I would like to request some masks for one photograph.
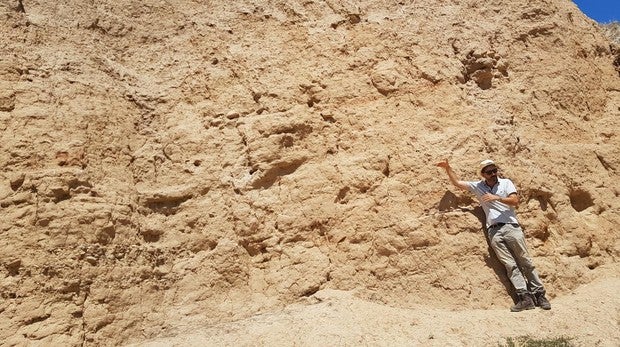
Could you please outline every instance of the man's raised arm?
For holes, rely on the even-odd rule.
[[[451,183],[455,186],[461,189],[468,190],[468,186],[466,182],[464,181],[460,181],[450,166],[447,159],[444,159],[444,160],[436,164],[436,166],[440,167],[445,169]]]

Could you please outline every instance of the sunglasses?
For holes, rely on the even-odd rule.
[[[496,174],[498,171],[498,169],[496,168],[492,169],[483,171],[484,174],[488,175],[492,174]]]

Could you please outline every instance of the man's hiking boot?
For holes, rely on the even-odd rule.
[[[549,302],[546,298],[545,295],[545,291],[534,293],[535,305],[545,310],[550,310],[551,306]]]
[[[521,312],[519,311],[534,309],[535,305],[534,301],[532,297],[529,293],[524,293],[526,294],[520,294],[519,297],[519,301],[515,304],[517,305],[512,306],[510,310],[513,312]]]

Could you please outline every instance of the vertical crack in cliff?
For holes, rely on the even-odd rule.
[[[606,161],[601,155],[595,152],[595,154],[597,158],[601,164],[607,171],[611,171],[615,172],[616,170],[613,166]]]
[[[86,343],[86,339],[87,325],[84,317],[86,306],[86,302],[88,298],[90,291],[90,287],[88,287],[84,294],[84,298],[80,306],[81,314],[79,318],[80,318],[81,322],[81,331],[82,329],[81,336],[81,347],[84,347]]]
[[[39,218],[39,195],[36,187],[31,187],[31,191],[34,195],[35,201],[35,210],[32,224],[35,226],[38,224]]]
[[[25,8],[23,4],[23,0],[18,0],[18,4],[15,8],[15,10],[22,13],[26,13]]]

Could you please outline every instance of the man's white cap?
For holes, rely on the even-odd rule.
[[[480,161],[479,171],[482,172],[482,170],[486,167],[490,165],[495,165],[494,161],[488,159],[481,162]]]

